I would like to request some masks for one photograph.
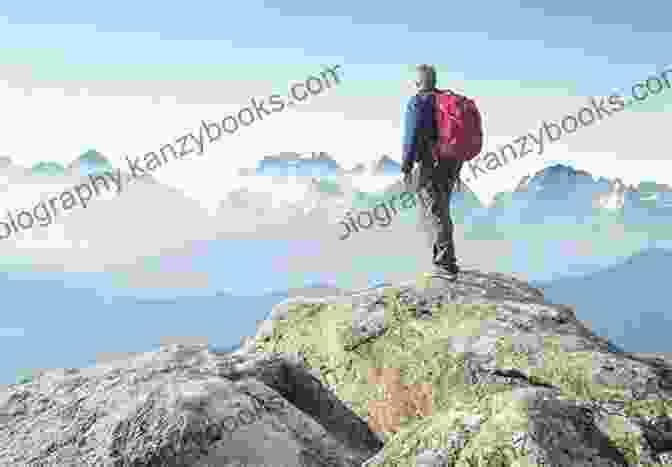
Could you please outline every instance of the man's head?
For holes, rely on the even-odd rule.
[[[416,67],[417,78],[415,83],[418,91],[428,91],[434,89],[436,86],[436,73],[435,68],[431,65],[425,64],[421,64]]]

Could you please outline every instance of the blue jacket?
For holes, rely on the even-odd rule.
[[[436,131],[433,111],[434,107],[434,96],[430,93],[420,93],[411,97],[406,107],[402,148],[402,171],[406,172],[411,170],[415,162],[419,160],[419,151],[423,150],[421,138],[426,137],[435,137]]]

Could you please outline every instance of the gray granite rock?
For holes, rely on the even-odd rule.
[[[299,355],[253,354],[237,357],[210,352],[205,346],[169,346],[131,358],[80,370],[46,372],[27,384],[11,385],[0,394],[0,465],[25,466],[191,466],[195,467],[244,465],[283,466],[358,466],[381,448],[382,444],[361,420],[322,385],[303,364]]]

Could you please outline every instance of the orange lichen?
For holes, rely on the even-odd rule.
[[[368,401],[369,426],[373,432],[395,432],[399,431],[402,416],[431,416],[433,398],[432,385],[428,383],[415,384],[408,386],[402,384],[399,369],[393,368],[370,368],[368,374],[369,384],[382,384],[384,391],[383,400]]]

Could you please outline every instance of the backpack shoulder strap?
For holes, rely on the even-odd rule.
[[[453,91],[449,89],[444,90],[440,90],[436,89],[436,94],[441,94],[455,97],[463,111],[465,111],[469,105],[473,104],[473,101],[467,97]]]
[[[458,95],[459,97],[460,105],[463,113],[466,113],[468,111],[477,111],[477,108],[474,101],[471,99],[467,97],[462,95]]]
[[[452,95],[455,95],[462,106],[464,106],[468,105],[471,101],[468,97],[465,96],[460,94],[455,93]]]

